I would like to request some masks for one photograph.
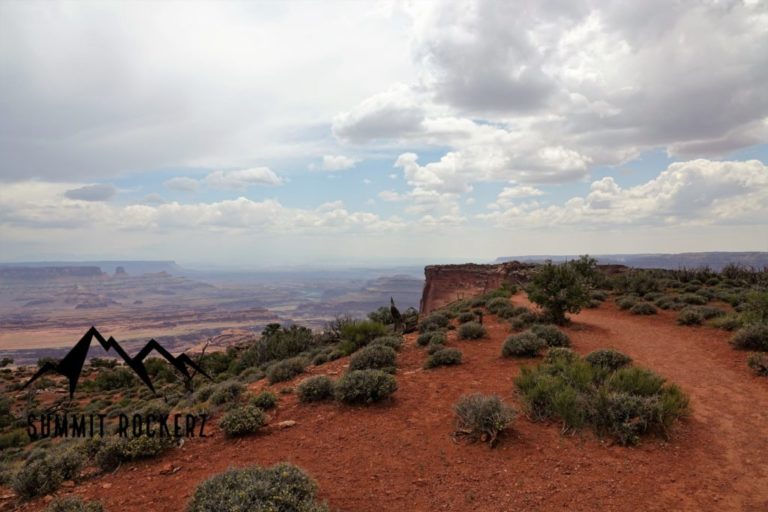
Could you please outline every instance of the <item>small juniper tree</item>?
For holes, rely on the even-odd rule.
[[[589,288],[581,271],[573,263],[554,264],[548,260],[544,265],[540,266],[534,274],[527,290],[529,299],[543,308],[545,313],[552,322],[561,325],[567,322],[566,313],[577,313],[590,302]]]

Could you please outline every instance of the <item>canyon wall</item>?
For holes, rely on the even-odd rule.
[[[420,313],[426,314],[454,301],[475,296],[500,287],[503,283],[514,284],[523,284],[528,281],[531,269],[536,265],[513,261],[497,264],[469,264],[447,265],[433,265],[425,267],[425,281],[420,306]]]

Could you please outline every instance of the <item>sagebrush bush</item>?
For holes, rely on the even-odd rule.
[[[540,338],[544,340],[549,347],[569,347],[571,343],[569,338],[566,334],[556,327],[552,325],[540,324],[536,324],[531,327],[530,331]]]
[[[267,370],[267,377],[270,384],[286,381],[304,372],[308,362],[304,357],[299,356],[292,358],[286,359],[272,364]]]
[[[388,373],[377,370],[360,370],[349,372],[343,375],[336,384],[335,389],[335,395],[336,399],[342,402],[353,404],[359,403],[366,404],[376,402],[384,399],[388,397],[397,390],[397,383],[395,377]]]
[[[678,325],[700,325],[703,323],[704,319],[703,315],[699,312],[692,308],[686,308],[681,310],[678,316],[677,321]]]
[[[488,443],[493,446],[501,432],[506,429],[516,416],[515,410],[507,405],[496,395],[486,396],[479,394],[463,395],[454,406],[457,425],[457,432]]]
[[[400,336],[383,336],[374,339],[369,345],[381,345],[386,346],[394,350],[398,351],[402,348],[403,344],[403,338]]]
[[[700,314],[706,320],[720,317],[725,315],[726,311],[716,307],[710,306],[690,306],[690,308],[694,310]]]
[[[457,317],[458,322],[461,323],[465,323],[478,320],[477,319],[477,315],[475,313],[467,311],[468,312],[461,312]]]
[[[209,400],[211,404],[216,405],[230,404],[236,402],[241,395],[245,392],[246,386],[240,382],[236,381],[225,381],[215,386],[210,395]],[[199,396],[202,390],[197,392]]]
[[[136,437],[125,437],[112,436],[91,439],[88,451],[92,454],[95,464],[103,471],[112,471],[123,462],[155,457],[174,445],[174,438],[157,436],[151,437],[143,435]]]
[[[274,393],[267,391],[261,391],[258,395],[252,396],[249,400],[249,404],[253,406],[264,410],[268,410],[272,409],[276,407],[278,403],[278,397]]]
[[[612,436],[621,444],[636,444],[643,433],[656,431],[665,435],[676,420],[688,414],[689,408],[688,398],[677,386],[666,383],[663,378],[645,369],[630,367],[611,370],[609,365],[587,363],[574,355],[574,357],[555,357],[533,368],[523,368],[514,382],[530,417],[535,420],[561,420],[564,431],[578,429],[590,424],[598,434]]]
[[[298,467],[285,463],[281,463],[269,468],[254,466],[241,469],[230,469],[223,473],[214,476],[197,486],[188,506],[188,512],[221,512],[225,511],[240,512],[327,512],[327,507],[316,500],[317,485],[311,477]]]
[[[630,308],[630,313],[637,315],[653,315],[657,314],[657,310],[655,306],[650,303],[646,302],[639,302]]]
[[[728,331],[734,331],[742,327],[743,327],[744,323],[740,315],[732,313],[727,314],[719,317],[714,318],[711,323],[712,326],[718,328]]]
[[[445,334],[440,331],[429,331],[419,335],[417,339],[417,345],[422,346],[426,346],[430,344],[444,344],[446,340]]]
[[[510,322],[511,328],[516,330],[523,329],[527,328],[532,325],[536,322],[540,320],[538,316],[534,313],[530,311],[526,311],[521,313],[514,316]]]
[[[732,338],[730,342],[734,348],[745,350],[762,351],[768,351],[768,324],[758,323],[749,325],[738,330]]]
[[[308,378],[300,383],[297,388],[297,393],[301,402],[311,402],[320,401],[333,398],[334,392],[334,385],[332,380],[328,376],[321,375]]]
[[[359,321],[351,321],[344,324],[341,328],[340,335],[347,355],[368,344],[376,338],[387,335],[387,329],[385,325],[378,322],[367,320],[361,320]]]
[[[78,447],[71,444],[67,444],[53,448],[46,452],[42,452],[37,456],[30,456],[13,479],[12,486],[19,497],[26,499],[50,494],[57,490],[64,480],[76,480],[86,461],[86,457]]]
[[[511,306],[509,299],[504,297],[496,297],[486,302],[485,306],[487,310],[495,315],[500,309],[504,309]]]
[[[684,293],[679,296],[679,301],[691,305],[703,305],[707,304],[708,300],[706,297],[695,293]]]
[[[87,502],[78,496],[66,496],[56,498],[46,507],[45,512],[103,512],[104,509],[100,502]]]
[[[615,301],[620,310],[626,310],[630,309],[634,306],[639,302],[638,298],[634,296],[624,296],[620,297],[617,297]]]
[[[427,354],[431,355],[438,351],[443,349],[446,348],[444,344],[438,343],[430,343],[426,348]]]
[[[266,415],[262,409],[249,405],[238,406],[225,413],[219,422],[219,425],[226,435],[230,437],[241,436],[257,432],[260,428],[266,424]]]
[[[484,326],[474,321],[461,324],[458,329],[458,338],[465,340],[469,340],[480,339],[486,335],[486,330]]]
[[[547,345],[545,341],[534,333],[528,331],[520,334],[509,336],[505,341],[502,348],[502,356],[507,357],[536,357]]]
[[[544,358],[544,362],[549,363],[554,363],[558,361],[571,362],[578,358],[578,356],[572,349],[564,347],[553,347],[548,350]]]
[[[748,365],[756,375],[761,376],[768,376],[768,355],[761,353],[754,353],[749,356],[747,362]]]
[[[618,351],[611,349],[599,349],[588,354],[585,359],[590,365],[603,368],[610,371],[615,371],[631,364],[632,360],[630,357]]]
[[[436,351],[430,355],[425,364],[426,369],[432,368],[440,366],[456,365],[462,363],[462,353],[458,349],[452,348],[443,348]]]
[[[419,332],[423,333],[431,331],[439,330],[447,327],[449,323],[449,319],[444,313],[440,312],[434,312],[429,315],[419,323]]]
[[[349,371],[372,369],[381,370],[390,373],[395,373],[396,369],[396,352],[392,348],[382,345],[371,345],[361,349],[350,357]]]

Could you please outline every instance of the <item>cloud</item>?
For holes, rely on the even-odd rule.
[[[576,225],[587,227],[610,225],[643,225],[676,227],[690,225],[742,224],[763,223],[768,216],[768,167],[760,161],[717,161],[699,159],[672,164],[655,178],[645,183],[624,189],[611,177],[606,177],[592,183],[588,194],[582,197],[573,197],[561,205],[542,206],[535,202],[517,204],[508,202],[492,213],[478,215],[480,219],[493,221],[500,226],[524,225],[529,226]]]
[[[168,180],[163,183],[164,187],[170,190],[186,192],[193,192],[197,191],[200,185],[199,181],[192,178],[186,177],[175,177]]]
[[[278,186],[282,184],[283,180],[279,177],[270,169],[266,167],[256,167],[254,168],[225,171],[221,170],[215,171],[207,175],[204,180],[207,185],[217,188],[222,188],[241,189],[256,185]]]
[[[96,184],[92,185],[88,185],[73,189],[67,190],[63,193],[67,198],[75,200],[88,201],[106,201],[112,198],[116,194],[117,190],[112,185],[106,184]]]
[[[144,197],[142,201],[146,204],[153,205],[165,204],[167,201],[160,195],[156,193],[150,193]]]
[[[332,172],[351,169],[360,161],[343,155],[323,155],[321,163],[319,167],[320,170],[328,171]],[[316,168],[313,163],[309,169],[314,169]]]

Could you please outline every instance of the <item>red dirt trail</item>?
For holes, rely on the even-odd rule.
[[[283,395],[271,421],[296,420],[296,426],[282,430],[270,428],[262,434],[229,441],[212,425],[212,437],[193,440],[159,458],[124,466],[116,473],[96,478],[57,494],[70,492],[103,502],[107,511],[183,511],[198,482],[229,467],[290,461],[304,468],[318,481],[321,496],[334,511],[498,511],[523,510],[768,511],[768,379],[752,376],[745,364],[746,354],[732,350],[727,343],[729,333],[706,327],[683,327],[675,325],[675,313],[664,312],[654,317],[633,316],[606,302],[599,309],[583,311],[566,330],[577,352],[584,354],[598,348],[613,347],[630,355],[637,364],[648,367],[680,385],[692,398],[693,415],[676,428],[670,441],[647,437],[635,448],[613,446],[588,432],[563,437],[557,424],[532,423],[521,414],[493,450],[482,444],[456,444],[450,436],[454,426],[452,406],[461,395],[472,392],[495,393],[520,408],[512,387],[521,366],[534,361],[501,359],[500,348],[509,331],[508,324],[486,315],[489,337],[478,341],[457,341],[452,330],[448,344],[464,351],[463,365],[422,371],[426,353],[415,346],[415,335],[409,335],[398,359],[398,390],[390,402],[368,407],[352,407],[329,403],[304,405],[292,395]],[[344,359],[310,369],[311,374],[339,374],[348,361]],[[20,510],[40,510],[45,504],[42,500],[21,506]],[[181,467],[175,474],[161,475],[161,469],[169,465]],[[514,302],[525,303],[519,295]]]

